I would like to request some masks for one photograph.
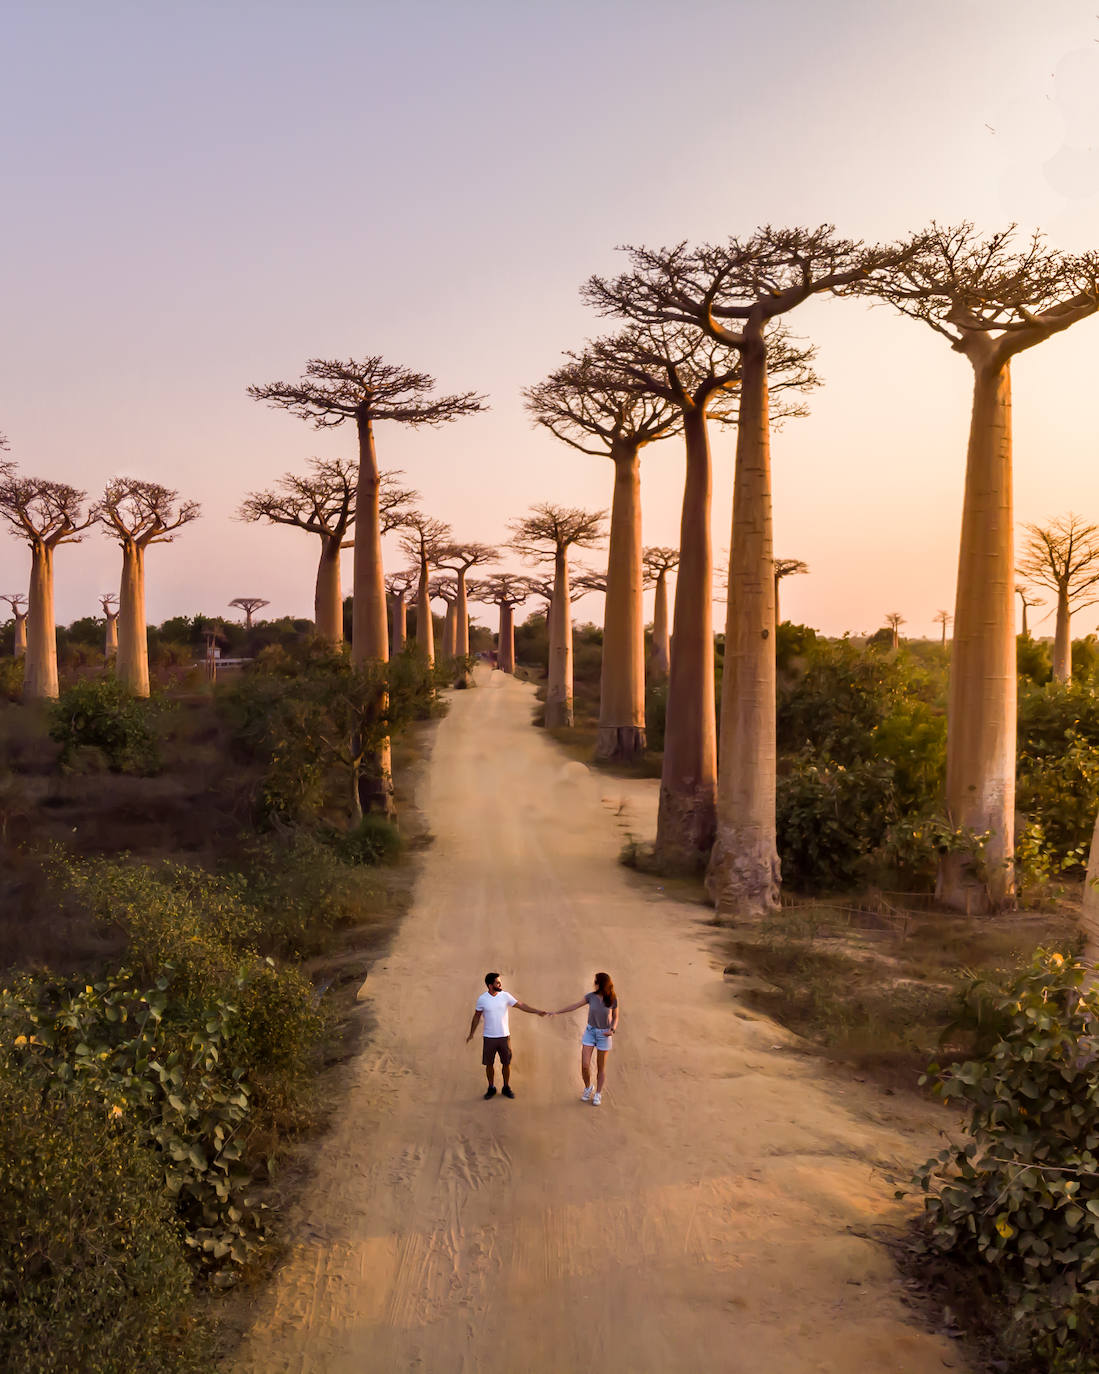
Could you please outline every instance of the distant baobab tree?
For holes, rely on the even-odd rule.
[[[886,614],[884,618],[886,625],[891,629],[891,648],[895,650],[899,648],[899,632],[900,626],[906,623],[905,617],[898,612],[892,612]]]
[[[11,608],[13,619],[13,656],[17,659],[25,657],[27,646],[27,634],[26,630],[27,614],[25,607],[26,598],[23,593],[5,594],[0,598],[7,602]]]
[[[54,552],[62,544],[80,542],[93,517],[83,509],[86,493],[66,484],[40,479],[9,476],[0,481],[0,516],[11,525],[14,536],[26,542],[32,552],[26,627],[26,649],[23,693],[25,700],[56,699],[58,695],[56,632],[54,613]]]
[[[200,517],[200,505],[193,501],[180,502],[178,492],[151,481],[124,477],[111,480],[91,511],[92,517],[102,524],[107,535],[119,543],[123,557],[119,604],[117,671],[120,680],[134,696],[147,697],[150,691],[145,603],[145,554],[150,545],[173,541],[178,530]]]
[[[515,674],[514,608],[524,603],[532,594],[530,580],[520,575],[509,573],[494,573],[478,581],[475,598],[483,604],[495,604],[499,609],[499,627],[497,641],[497,668],[506,673]]]
[[[934,623],[940,624],[941,628],[941,644],[945,646],[947,629],[953,619],[952,614],[947,610],[939,609],[933,618]]]
[[[469,542],[465,543],[451,543],[443,547],[438,554],[437,568],[451,572],[455,575],[456,594],[452,621],[455,633],[449,651],[449,656],[464,660],[469,657],[469,622],[467,581],[469,572],[476,567],[485,565],[499,557],[499,550],[483,543]]]
[[[1030,588],[1023,584],[1016,584],[1015,591],[1020,598],[1022,609],[1022,627],[1021,632],[1024,637],[1029,637],[1028,620],[1028,609],[1046,604],[1044,598],[1034,596]]]
[[[442,600],[446,607],[442,637],[441,655],[444,660],[454,658],[456,640],[455,613],[458,597],[457,581],[452,576],[434,576],[429,581],[429,600]]]
[[[108,662],[117,656],[118,648],[118,624],[119,612],[116,608],[118,599],[114,593],[103,593],[100,598],[100,603],[105,622],[104,657]]]
[[[253,618],[255,611],[269,605],[269,601],[258,597],[239,597],[230,601],[228,605],[233,608],[239,608],[245,612],[245,629],[253,629]]]
[[[776,627],[782,623],[780,608],[780,583],[784,578],[794,575],[803,575],[808,574],[810,570],[808,564],[799,559],[785,558],[773,558],[774,580],[775,620]]]
[[[1053,591],[1056,599],[1056,615],[1053,654],[1053,676],[1056,681],[1071,681],[1072,669],[1071,642],[1071,616],[1075,612],[1099,603],[1099,526],[1087,523],[1079,516],[1070,513],[1051,521],[1047,527],[1029,523],[1023,527],[1028,537],[1018,567],[1024,576]]]
[[[303,474],[285,473],[271,490],[249,493],[238,511],[238,518],[248,521],[262,521],[299,528],[318,536],[321,544],[314,599],[314,620],[317,636],[335,645],[343,641],[343,615],[340,564],[341,549],[349,547],[348,536],[353,527],[358,463],[342,458],[326,459],[314,457],[308,461],[308,471]],[[380,535],[397,528],[420,493],[399,484],[403,473],[396,469],[378,474],[378,514]]]
[[[391,654],[395,656],[404,650],[407,634],[407,597],[412,588],[416,585],[419,575],[419,569],[411,569],[387,575],[385,580],[390,609],[390,636]]]
[[[511,547],[533,562],[552,561],[554,566],[553,586],[548,618],[549,646],[549,664],[544,724],[550,728],[573,725],[573,656],[568,552],[571,547],[592,548],[602,542],[607,511],[590,511],[544,503],[533,506],[529,516],[511,523]]]
[[[595,753],[596,759],[628,761],[643,755],[646,746],[640,453],[644,447],[682,425],[681,411],[668,398],[643,390],[621,361],[630,354],[629,335],[620,338],[599,340],[582,354],[567,354],[568,361],[544,381],[524,392],[527,409],[535,421],[563,442],[585,454],[610,458],[614,471],[609,537],[599,716]]]
[[[419,568],[416,607],[416,632],[417,646],[430,666],[435,660],[434,632],[430,602],[431,569],[451,538],[451,527],[446,522],[426,515],[419,510],[407,513],[404,522],[404,534],[401,540],[401,549],[410,558],[415,560]]]
[[[670,647],[667,590],[667,575],[678,567],[680,559],[679,549],[651,545],[643,550],[643,565],[646,575],[654,584],[654,610],[652,644],[649,662],[649,673],[654,680],[661,681],[668,677],[670,662]]]
[[[1039,234],[1014,247],[1014,227],[983,237],[967,222],[949,228],[935,224],[919,240],[919,251],[864,289],[932,328],[972,364],[974,383],[958,571],[948,716],[946,803],[951,823],[960,830],[991,835],[978,871],[973,857],[959,851],[947,853],[940,866],[937,896],[954,909],[972,911],[1001,907],[1013,892],[1017,700],[1015,657],[1011,380],[1011,359],[1099,311],[1099,255],[1073,257],[1048,250]]]

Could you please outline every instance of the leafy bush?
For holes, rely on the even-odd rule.
[[[1040,826],[1051,857],[1061,866],[1067,863],[1084,864],[1099,802],[1099,695],[1088,684],[1072,682],[1021,691],[1019,703],[1019,737],[1017,805],[1031,823]]]
[[[158,708],[149,701],[133,697],[114,676],[82,679],[66,689],[51,707],[49,733],[52,740],[61,746],[59,761],[62,767],[70,767],[87,751],[93,751],[104,760],[108,769],[113,772],[152,775],[160,770],[158,741],[153,726],[154,713]]]
[[[59,1374],[78,1369],[86,1374],[108,1374],[137,1369],[187,1371],[210,1368],[205,1339],[187,1311],[192,1279],[154,1157],[137,1142],[125,1118],[115,1117],[96,1094],[82,1095],[44,1079],[40,1062],[25,1063],[31,1047],[14,1047],[5,1035],[0,1092],[0,1367],[26,1374]]]
[[[22,699],[25,658],[0,658],[0,699],[15,703]]]
[[[1052,675],[1052,661],[1049,643],[1036,641],[1028,634],[1016,636],[1016,664],[1021,689],[1025,680],[1036,685],[1043,685],[1051,681]]]
[[[1095,1078],[1099,1052],[1099,991],[1083,990],[1085,967],[1060,953],[1038,950],[1028,968],[1001,988],[974,979],[965,995],[966,1009],[979,1004],[998,1037],[982,1058],[943,1068],[931,1064],[928,1073],[939,1096],[969,1103],[969,1144],[949,1146],[919,1169],[914,1179],[924,1196],[924,1230],[930,1248],[985,1267],[1010,1304],[1014,1331],[1050,1369],[1092,1371],[1099,1356],[1099,1081]]]
[[[667,702],[667,682],[658,682],[647,686],[645,702],[645,712],[647,747],[651,752],[660,752],[664,748]]]
[[[328,831],[328,844],[344,863],[353,864],[376,865],[393,863],[399,855],[402,842],[400,832],[394,823],[380,814],[364,815],[356,828],[349,831]]]
[[[896,794],[888,761],[860,761],[846,768],[808,749],[777,779],[777,821],[778,843],[784,881],[799,891],[828,890],[852,885],[864,878],[867,858],[883,841],[890,820],[896,817]]]

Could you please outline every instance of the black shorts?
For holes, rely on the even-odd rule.
[[[491,1066],[498,1054],[501,1065],[510,1065],[512,1058],[512,1052],[510,1046],[510,1037],[493,1037],[483,1036],[483,1053],[482,1062],[484,1066]]]

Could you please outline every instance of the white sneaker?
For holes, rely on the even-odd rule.
[[[591,1098],[591,1104],[597,1106],[601,1105],[602,1099],[600,1092],[595,1092]]]
[[[591,1102],[594,1090],[593,1086],[590,1085],[583,1091],[581,1100],[585,1102]]]

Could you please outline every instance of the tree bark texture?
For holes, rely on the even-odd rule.
[[[601,674],[600,708],[595,755],[596,759],[630,761],[642,755],[646,748],[642,542],[639,444],[616,442],[611,451],[615,474],[610,527]]]
[[[119,646],[116,670],[120,681],[136,697],[148,697],[150,693],[144,583],[144,549],[133,540],[127,539],[122,545],[123,561],[119,601]]]
[[[27,651],[27,613],[14,616],[14,624],[13,631],[14,637],[13,656],[18,659],[24,657]]]
[[[774,573],[767,366],[763,339],[752,339],[742,351],[742,381],[735,464],[727,614],[723,676],[716,833],[706,879],[707,890],[718,912],[751,916],[775,910],[779,903],[780,870],[776,832],[776,698]]]
[[[654,595],[654,613],[652,643],[649,667],[652,678],[656,681],[666,680],[669,671],[670,657],[667,590],[667,571],[662,569],[658,572]]]
[[[544,722],[548,728],[574,725],[573,696],[573,663],[570,594],[567,549],[558,549],[555,558],[554,592],[549,611],[550,624],[548,680]]]
[[[497,650],[497,666],[503,672],[515,674],[514,615],[512,604],[503,601],[499,606],[500,616]]]
[[[712,609],[712,559],[710,521],[712,479],[709,443],[704,412],[695,410],[685,413],[686,472],[681,520],[680,559],[673,615],[673,651],[670,657],[664,750],[655,851],[662,863],[675,867],[698,868],[713,843],[716,814],[717,767]]]
[[[56,699],[58,695],[58,679],[53,589],[53,548],[42,540],[36,539],[31,546],[31,567],[28,602],[23,696],[25,700]]]
[[[1052,660],[1053,680],[1061,682],[1070,682],[1072,675],[1071,638],[1071,613],[1068,600],[1068,589],[1066,585],[1058,587],[1057,598],[1055,635]]]
[[[940,866],[936,896],[954,910],[976,913],[1000,906],[1014,890],[1013,871],[1017,688],[1014,625],[1014,565],[1010,364],[974,360],[975,379],[960,546],[951,671],[947,748],[947,807],[953,825],[981,834],[989,833],[983,874],[976,870],[971,856],[962,853],[948,854]]]
[[[388,661],[389,655],[387,617],[379,515],[379,475],[371,420],[359,415],[357,422],[359,454],[354,550],[352,638],[352,663],[359,664],[372,660]]]
[[[341,591],[340,538],[322,534],[315,593],[315,626],[318,637],[333,645],[340,645],[343,641],[343,605]]]

